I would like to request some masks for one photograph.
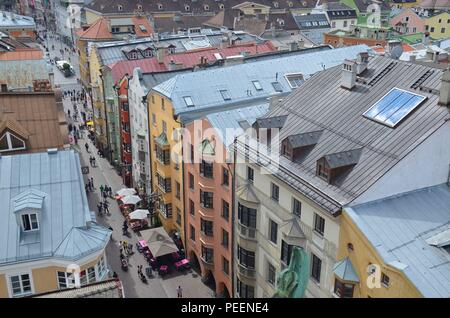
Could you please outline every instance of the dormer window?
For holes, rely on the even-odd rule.
[[[189,11],[190,10],[190,6],[189,5],[185,5],[185,11]]]
[[[143,8],[142,5],[139,5],[137,6],[138,10],[142,11]]]
[[[36,213],[30,213],[26,214],[22,214],[21,216],[22,220],[22,228],[24,232],[39,230],[39,225],[38,218]]]
[[[123,6],[122,5],[118,5],[117,7],[118,11],[123,11]]]
[[[283,155],[289,158],[290,160],[295,161],[309,152],[318,142],[323,131],[315,131],[313,132],[303,133],[301,134],[291,135],[285,138],[282,142],[281,150]]]
[[[331,154],[325,155],[317,161],[316,168],[316,175],[329,183],[333,182],[337,179],[343,176],[357,164],[362,153],[362,148]]]
[[[8,131],[6,131],[0,138],[0,153],[3,152],[13,151],[22,150],[26,149],[25,142],[21,139]]]
[[[207,11],[209,10],[209,5],[205,4],[204,6],[204,10]]]
[[[294,73],[296,74],[286,74],[285,77],[289,84],[292,89],[299,87],[304,81],[304,78],[302,74],[298,73]]]
[[[288,4],[288,5],[291,9],[293,6],[293,2],[289,1]]]
[[[138,53],[136,51],[132,51],[128,53],[128,59],[133,60],[134,60],[138,59]]]

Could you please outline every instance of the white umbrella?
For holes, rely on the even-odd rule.
[[[143,220],[147,218],[149,214],[149,212],[148,210],[138,209],[129,214],[130,219],[133,220]]]
[[[122,204],[132,204],[134,205],[140,202],[141,200],[141,198],[139,196],[135,195],[129,195],[124,197],[120,200],[124,203]]]
[[[117,192],[118,195],[121,196],[128,196],[136,194],[136,190],[132,188],[124,188],[118,191]]]

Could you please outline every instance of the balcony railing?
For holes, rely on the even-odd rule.
[[[252,239],[256,239],[256,229],[254,228],[250,228],[245,226],[238,222],[238,228],[241,236]]]
[[[255,278],[255,269],[248,268],[238,263],[238,270],[239,274],[244,276],[248,278]]]

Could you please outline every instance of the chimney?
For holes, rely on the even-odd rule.
[[[430,33],[429,32],[425,32],[422,39],[422,43],[423,45],[428,46],[429,44],[429,37]]]
[[[388,42],[386,50],[389,56],[394,59],[399,59],[403,52],[403,49],[401,41],[397,40],[390,40]]]
[[[341,73],[341,87],[350,90],[352,90],[356,84],[356,69],[357,63],[354,61],[349,60],[345,60],[343,64],[343,67]]]
[[[160,63],[160,64],[164,62],[164,58],[166,55],[166,48],[162,47],[158,47],[156,51],[156,55],[158,63]]]
[[[368,67],[369,55],[367,52],[362,52],[357,55],[357,75],[359,75],[364,72],[367,68]]]
[[[416,61],[416,55],[412,55],[414,54],[410,55],[409,61],[413,63]]]
[[[305,43],[303,39],[300,39],[298,42],[298,48],[300,49],[304,49],[305,45]]]
[[[292,41],[294,42],[291,42],[289,43],[290,47],[290,51],[297,51],[299,48],[298,42]]]
[[[439,98],[439,105],[446,106],[450,106],[450,71],[448,68],[443,74],[441,81],[441,84]]]

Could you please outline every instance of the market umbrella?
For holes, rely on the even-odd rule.
[[[121,196],[128,196],[136,194],[136,190],[132,188],[124,188],[118,191],[117,192],[118,195]]]
[[[141,200],[141,198],[139,196],[135,195],[129,195],[124,197],[120,200],[124,203],[122,204],[130,204],[134,205],[140,202]]]
[[[147,218],[149,214],[149,212],[148,210],[138,209],[129,214],[129,218],[132,220],[143,220]]]
[[[176,245],[164,229],[163,227],[159,227],[152,229],[141,231],[141,238],[146,241],[148,246],[154,257],[158,257],[176,252],[178,252],[178,248]]]

